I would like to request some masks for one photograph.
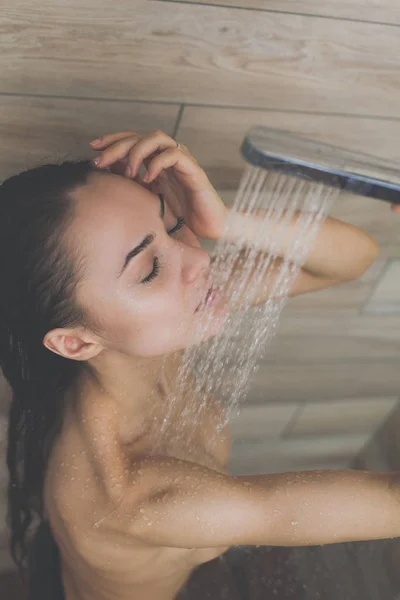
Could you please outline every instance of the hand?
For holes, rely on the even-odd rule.
[[[395,213],[400,214],[400,204],[392,204],[391,207],[392,211]]]
[[[183,216],[185,222],[195,235],[205,238],[217,239],[223,235],[228,214],[228,210],[210,182],[206,174],[183,144],[178,150],[175,140],[159,130],[145,136],[128,131],[103,136],[98,143],[91,142],[92,148],[101,151],[97,167],[111,167],[110,171],[134,179],[155,193],[163,193],[166,201],[175,216]],[[141,183],[138,173],[142,161],[148,170]]]

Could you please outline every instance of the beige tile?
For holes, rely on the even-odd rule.
[[[140,133],[148,133],[155,129],[160,129],[172,135],[179,109],[179,105],[165,105],[150,102],[146,103],[108,102],[100,99],[84,100],[52,98],[8,97],[0,95],[0,129],[1,133],[0,156],[0,181],[14,173],[38,164],[55,161],[61,158],[70,159],[94,158],[98,154],[92,151],[88,141],[107,133],[131,130]]]
[[[365,460],[368,467],[377,457],[384,461],[388,466],[388,470],[396,471],[400,471],[400,438],[399,434],[400,428],[400,406],[392,414],[381,429],[375,435],[363,452],[361,457]]]
[[[347,282],[319,291],[290,298],[284,312],[290,315],[318,316],[323,315],[328,316],[332,315],[355,316],[359,315],[363,307],[366,300],[371,293],[384,267],[386,261],[377,260],[359,279]]]
[[[113,4],[88,1],[83,12],[80,0],[57,3],[57,14],[50,10],[32,9],[31,3],[21,3],[19,9],[8,13],[7,26],[12,35],[3,36],[1,57],[2,89],[6,92],[98,97],[223,105],[228,103],[241,106],[308,111],[399,116],[398,99],[399,80],[398,59],[400,43],[397,27],[285,14],[235,10],[230,7],[191,5],[183,3],[135,1],[134,8],[126,1]],[[85,119],[75,113],[73,118],[82,125]],[[396,138],[394,130],[389,137]]]
[[[325,470],[343,470],[351,468],[352,456],[338,461],[328,460],[324,461],[316,457],[315,460],[306,459],[304,462],[300,461],[294,463],[290,460],[267,458],[259,458],[246,461],[232,460],[228,468],[229,474],[233,476],[248,475],[256,475],[293,472],[302,471]]]
[[[331,401],[324,403],[308,403],[298,415],[287,433],[288,437],[299,436],[311,436],[341,434],[349,434],[366,432],[372,436],[377,429],[382,425],[399,403],[399,397],[379,397],[375,398],[361,398],[345,399],[338,401]]]
[[[255,9],[293,13],[327,16],[338,18],[345,18],[358,20],[382,22],[391,24],[400,23],[400,10],[397,0],[370,0],[366,3],[365,0],[337,0],[334,2],[320,2],[320,0],[281,0],[268,0],[267,4],[264,0],[218,0],[219,5],[242,7],[246,9]],[[186,0],[186,2],[195,3],[210,4],[209,0]]]
[[[229,470],[237,472],[242,471],[247,472],[251,470],[255,472],[277,472],[289,470],[306,470],[310,468],[343,468],[363,449],[370,439],[370,435],[362,434],[339,436],[310,437],[306,439],[294,440],[272,440],[242,441],[234,443],[232,450]],[[340,465],[337,467],[332,467],[332,465]]]
[[[365,304],[363,312],[366,314],[385,314],[387,315],[396,314],[400,316],[400,258],[398,259],[389,261],[373,292]]]
[[[232,420],[231,426],[232,438],[235,439],[269,437],[279,437],[287,426],[297,410],[299,409],[299,405],[289,403],[280,405],[250,406],[244,406],[241,408],[240,415]]]
[[[384,449],[379,439],[381,436],[379,432],[379,435],[375,435],[353,462],[351,468],[375,471],[384,471],[397,470],[392,468],[385,455]]]
[[[250,389],[247,401],[251,404],[258,404],[288,402],[327,402],[340,398],[377,397],[396,397],[399,393],[399,366],[398,359],[382,361],[378,360],[314,364],[264,364],[252,377],[249,383]]]
[[[374,352],[373,344],[388,343],[388,352],[384,356],[396,354],[400,343],[399,331],[400,327],[400,317],[358,315],[357,317],[349,316],[318,315],[314,316],[300,317],[295,315],[283,314],[281,320],[277,337],[283,340],[287,338],[293,339],[301,338],[305,344],[307,340],[319,337],[331,343],[332,338],[346,338],[345,342],[351,344],[353,340],[370,347],[370,351]],[[354,352],[353,357],[358,355]],[[303,347],[303,351],[308,350]]]
[[[269,343],[261,360],[262,364],[279,364],[288,363],[297,364],[322,363],[354,361],[390,360],[400,359],[400,316],[362,315],[341,315],[329,313],[323,315],[321,311],[315,315],[307,314],[302,316],[290,313],[284,310],[278,324],[275,337]],[[252,326],[252,311],[242,314],[242,320],[235,344],[241,344],[246,331]]]
[[[271,456],[294,460],[313,459],[317,456],[323,458],[332,457],[339,458],[357,453],[371,438],[370,433],[356,433],[347,435],[320,435],[310,436],[306,438],[296,439],[241,440],[234,443],[232,450],[232,456],[242,458],[262,456]]]
[[[330,212],[331,216],[349,223],[365,230],[379,243],[380,249],[380,259],[392,256],[400,255],[399,218],[391,212],[388,203],[375,200],[375,199],[358,196],[352,194],[342,193],[336,201],[332,204]]]

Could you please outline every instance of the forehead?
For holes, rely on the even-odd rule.
[[[80,226],[88,226],[92,227],[110,225],[114,222],[122,222],[128,219],[133,222],[144,223],[157,216],[157,210],[159,203],[159,198],[154,194],[137,183],[124,177],[112,174],[94,173],[89,178],[87,184],[78,188],[74,191],[75,211],[76,220],[80,222]]]
[[[87,184],[76,189],[73,194],[74,202],[74,217],[67,234],[68,243],[79,252],[80,256],[90,262],[105,265],[111,261],[119,260],[133,247],[142,241],[143,237],[159,227],[160,198],[135,182],[114,174],[96,174],[90,178]]]

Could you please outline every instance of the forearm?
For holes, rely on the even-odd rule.
[[[400,473],[380,473],[351,470],[344,471],[316,471],[248,477],[248,484],[258,488],[261,507],[265,497],[269,497],[268,505],[270,506],[271,492],[276,507],[274,518],[269,523],[269,543],[273,545],[296,546],[319,545],[346,542],[400,537]],[[260,545],[265,536],[260,529]],[[265,518],[269,522],[271,515],[266,513]]]
[[[363,230],[331,217],[327,217],[321,226],[303,265],[303,269],[316,276],[341,281],[356,279],[361,276],[377,257],[379,249],[378,244]],[[248,215],[231,211],[228,214],[228,226],[223,238],[231,243],[254,247],[269,254],[273,252],[276,256],[283,258],[287,257],[294,240],[299,236],[298,219],[301,213],[296,213],[285,225],[281,226],[284,214],[276,224],[275,219],[264,220],[267,211],[261,209],[254,214]],[[294,263],[297,257],[293,257]]]

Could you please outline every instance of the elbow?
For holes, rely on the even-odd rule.
[[[379,254],[380,248],[378,243],[371,237],[367,236],[366,242],[363,249],[360,251],[358,260],[355,262],[354,267],[348,275],[347,281],[351,281],[356,280],[362,277],[366,271],[370,268],[377,258]]]

